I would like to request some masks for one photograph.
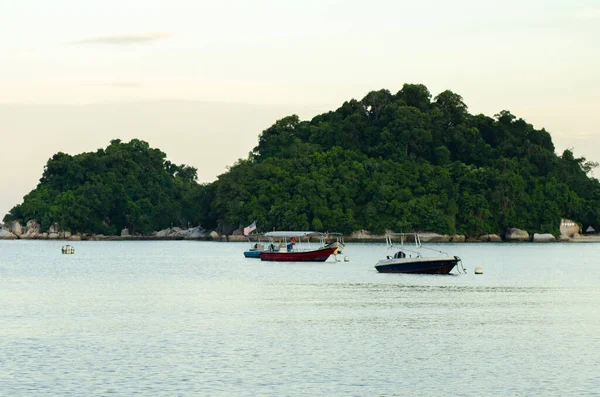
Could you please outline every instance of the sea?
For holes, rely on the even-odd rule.
[[[277,263],[243,258],[246,243],[179,241],[70,242],[75,248],[75,255],[61,255],[62,241],[0,241],[0,396],[396,396],[600,396],[600,244],[550,243],[463,243],[426,245],[461,257],[467,274],[437,275],[378,274],[374,264],[389,254],[384,244],[348,243],[343,253],[323,263]],[[476,267],[484,269],[481,275],[473,274]]]

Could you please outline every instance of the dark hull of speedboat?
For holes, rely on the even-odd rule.
[[[403,273],[426,274],[449,274],[458,263],[458,259],[454,258],[441,258],[439,259],[435,259],[424,261],[406,261],[402,263],[393,263],[377,265],[375,267],[379,273]]]
[[[298,262],[325,262],[334,251],[336,248],[323,248],[311,251],[285,252],[270,252],[264,251],[260,253],[260,259],[263,261],[275,261]]]

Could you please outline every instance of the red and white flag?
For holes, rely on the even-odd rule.
[[[248,226],[244,228],[244,235],[246,236],[251,232],[256,229],[256,222],[253,222]]]

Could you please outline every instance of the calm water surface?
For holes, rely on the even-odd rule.
[[[61,255],[60,248],[65,242],[37,241],[0,241],[0,396],[103,396],[108,395],[179,396],[332,395],[365,396],[388,395],[453,396],[571,396],[600,395],[600,244],[469,244],[431,245],[463,258],[468,275],[442,276],[378,274],[372,266],[387,253],[382,244],[349,244],[345,251],[351,262],[301,263],[271,263],[242,257],[247,244],[199,242],[75,242],[76,255]],[[475,266],[484,266],[484,275],[473,275]]]

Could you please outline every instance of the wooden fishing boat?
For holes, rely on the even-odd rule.
[[[267,246],[267,250],[260,252],[260,258],[263,261],[308,262],[324,262],[336,251],[336,247],[326,247],[324,243],[324,236],[322,233],[307,231],[282,231],[278,232],[270,232],[265,234],[265,237],[270,238],[273,242]],[[311,239],[318,239],[318,242],[311,242]]]

